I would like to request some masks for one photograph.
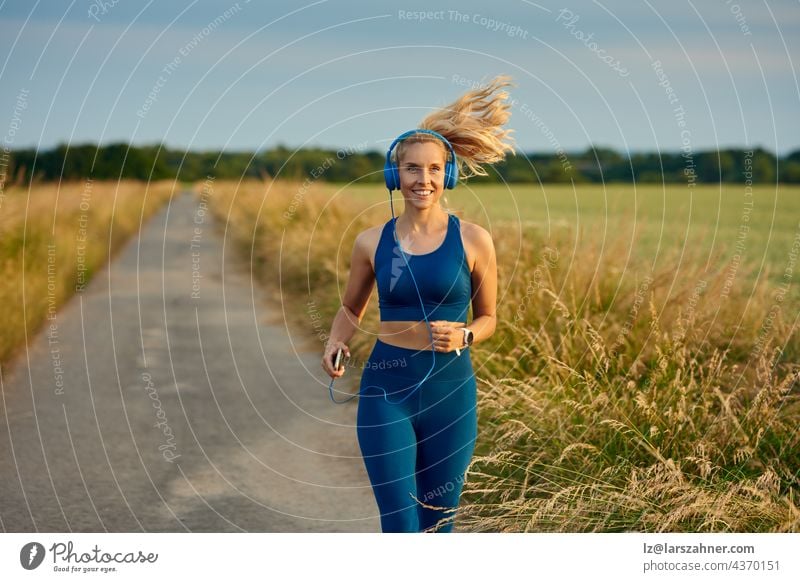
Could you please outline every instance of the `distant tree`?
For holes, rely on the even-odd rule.
[[[755,150],[752,163],[753,181],[760,183],[774,183],[776,180],[776,171],[777,161],[774,155],[760,148]]]
[[[377,151],[355,152],[345,156],[324,148],[290,148],[283,144],[254,154],[247,151],[186,151],[168,148],[162,143],[134,147],[121,141],[105,145],[61,143],[49,150],[22,149],[9,152],[6,170],[6,182],[14,175],[17,181],[38,180],[79,180],[91,176],[98,179],[132,178],[141,180],[171,178],[186,181],[204,180],[208,175],[220,179],[261,178],[265,176],[281,179],[381,183],[385,152]],[[751,168],[753,183],[773,183],[777,180],[788,183],[800,183],[800,149],[780,159],[762,148],[754,150],[751,160],[743,149],[701,151],[688,158],[680,152],[644,152],[623,155],[609,147],[593,146],[579,152],[520,152],[487,169],[487,175],[471,178],[470,183],[598,182],[602,181],[687,183],[686,170],[694,169],[697,182],[744,182],[746,167]]]

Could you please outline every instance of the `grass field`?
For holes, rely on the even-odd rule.
[[[59,306],[88,282],[95,271],[104,265],[123,243],[138,232],[140,227],[169,197],[175,186],[173,182],[144,183],[135,181],[95,182],[87,180],[83,182],[45,183],[26,188],[7,187],[0,199],[0,260],[3,276],[0,285],[0,320],[4,323],[0,338],[0,364],[6,364],[49,318],[54,317]]]
[[[637,189],[620,186],[572,188],[548,185],[542,188],[527,186],[464,188],[449,193],[445,205],[465,219],[491,227],[498,256],[498,326],[494,337],[472,348],[479,393],[479,434],[474,461],[468,472],[458,518],[461,526],[474,531],[800,531],[800,388],[800,348],[797,331],[799,309],[800,190],[759,188],[746,200],[743,188]],[[352,243],[358,231],[389,219],[388,197],[377,187],[278,182],[215,183],[209,202],[264,285],[274,290],[295,333],[311,337],[320,353],[344,289]],[[378,325],[376,291],[359,332],[349,344],[355,361],[366,360]],[[396,214],[403,206],[396,192]]]
[[[704,267],[712,271],[723,261],[741,254],[741,259],[764,267],[774,282],[779,282],[783,269],[776,269],[786,263],[793,239],[800,234],[800,187],[756,186],[746,193],[744,185],[698,186],[692,189],[671,185],[666,187],[649,185],[635,187],[617,184],[577,186],[546,184],[539,185],[504,185],[460,186],[452,191],[446,191],[447,205],[488,229],[531,231],[547,240],[556,231],[568,231],[574,235],[579,248],[589,237],[602,247],[620,239],[627,242],[625,252],[635,261],[657,266],[660,261],[671,260],[687,253],[695,254]],[[373,185],[353,185],[342,188],[320,185],[335,195],[347,195],[365,203],[377,204],[388,203],[388,192]],[[397,211],[402,208],[402,195],[394,192]]]

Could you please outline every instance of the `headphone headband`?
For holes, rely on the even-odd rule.
[[[384,169],[384,175],[386,186],[390,191],[400,189],[399,171],[396,163],[391,160],[391,156],[392,152],[398,143],[403,140],[412,135],[420,133],[429,134],[434,136],[444,143],[450,154],[450,159],[446,161],[445,168],[445,175],[444,188],[451,189],[455,187],[458,177],[457,172],[456,155],[452,145],[446,138],[434,130],[424,129],[414,129],[405,132],[396,138],[392,143],[387,151]]]

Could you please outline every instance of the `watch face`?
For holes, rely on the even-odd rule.
[[[465,336],[466,334],[466,341],[467,345],[471,345],[473,341],[473,333],[471,330],[467,330]]]

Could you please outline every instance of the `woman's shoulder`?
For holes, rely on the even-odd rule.
[[[494,245],[490,234],[483,226],[460,219],[459,219],[462,241],[470,272],[474,269],[476,262],[479,257],[489,257],[493,252]]]
[[[354,242],[355,248],[363,254],[368,259],[374,270],[374,256],[381,238],[382,233],[386,223],[381,224],[366,228],[358,233]]]
[[[386,223],[382,223],[374,226],[368,227],[358,233],[356,237],[355,243],[369,246],[376,245],[380,238]]]
[[[485,228],[478,224],[459,219],[461,230],[463,240],[478,248],[484,248],[492,245],[492,238],[490,234]]]

